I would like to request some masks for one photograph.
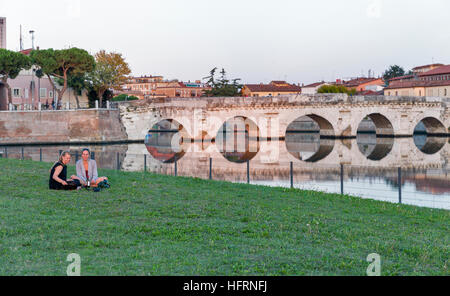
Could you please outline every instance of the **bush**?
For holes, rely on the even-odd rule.
[[[111,101],[115,102],[126,101],[132,101],[139,100],[139,98],[135,96],[129,96],[125,94],[120,94],[122,95],[119,95],[111,99]]]
[[[356,89],[354,88],[350,89],[350,90],[344,86],[340,85],[341,86],[331,85],[324,85],[318,89],[318,93],[345,93],[349,95],[355,95],[356,93]]]

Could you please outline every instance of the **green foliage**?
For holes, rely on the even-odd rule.
[[[121,85],[128,80],[128,76],[131,72],[128,64],[122,56],[122,54],[113,52],[109,53],[103,50],[102,50],[95,55],[96,63],[97,63],[95,69],[89,73],[89,80],[90,86],[99,96],[99,100],[102,105],[103,99],[103,93],[110,89],[120,89]]]
[[[21,70],[26,69],[30,69],[31,65],[31,59],[27,56],[21,53],[12,51],[5,49],[0,49],[0,80],[14,79],[18,76]]]
[[[55,87],[58,94],[58,99],[60,101],[68,85],[69,76],[77,77],[76,76],[82,77],[87,73],[93,71],[95,67],[95,59],[86,51],[82,49],[76,48],[57,50],[51,48],[44,50],[34,50],[29,54],[33,62],[39,69],[43,75],[52,76],[60,79],[60,84],[63,85],[62,91]],[[53,83],[51,79],[49,80]]]
[[[323,85],[318,89],[318,93],[345,93],[349,95],[355,95],[356,93],[356,89],[354,88],[350,89],[350,90],[344,86],[340,85],[339,86],[333,85]]]
[[[89,108],[95,108],[95,101],[98,100],[98,94],[95,90],[91,89],[89,89],[88,94],[88,98]],[[113,97],[113,92],[109,90],[106,90],[103,94],[101,103],[100,101],[99,103],[99,107],[104,108],[106,107],[106,101],[111,100]]]
[[[68,75],[82,75],[93,70],[95,66],[95,61],[93,56],[83,49],[75,48],[56,50],[50,48],[45,50],[35,50],[30,53],[30,56],[34,63],[41,69],[44,74],[64,79],[65,74]]]
[[[210,71],[210,75],[202,79],[207,79],[206,83],[211,89],[204,92],[205,96],[216,97],[230,97],[239,96],[241,93],[242,85],[238,83],[241,79],[232,79],[231,82],[227,78],[225,69],[222,68],[219,79],[216,79],[215,75],[218,68],[216,67]]]
[[[134,96],[129,96],[125,94],[122,94],[112,98],[111,101],[115,102],[126,101],[132,101],[139,100],[139,98]]]
[[[8,102],[12,104],[12,94],[11,89],[8,83],[8,79],[15,79],[19,74],[21,70],[31,68],[32,63],[31,59],[27,56],[21,53],[8,50],[4,49],[0,49],[0,79],[6,86],[8,90]]]
[[[67,79],[67,83],[70,88],[72,88],[77,95],[81,95],[81,94],[83,90],[88,88],[89,85],[87,81],[86,74],[82,75],[68,75]],[[58,84],[62,86],[64,84],[64,80],[60,78],[57,78],[56,81]]]
[[[402,76],[406,75],[405,72],[405,70],[401,67],[397,65],[392,65],[384,72],[383,77],[387,84],[388,82],[389,84],[389,80],[393,78]],[[412,73],[411,70],[409,73],[413,74]]]

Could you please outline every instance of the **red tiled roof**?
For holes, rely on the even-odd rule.
[[[28,56],[31,52],[33,49],[28,49],[20,51],[20,53],[21,53]]]
[[[352,80],[344,82],[344,86],[349,87],[353,87],[358,86],[365,83],[371,82],[379,79],[377,78],[357,78]]]
[[[315,87],[319,86],[323,84],[325,84],[325,82],[321,81],[323,82],[319,82],[313,83],[302,87],[305,87],[303,88]]]
[[[392,81],[399,80],[408,78],[412,78],[415,76],[413,75],[405,75],[403,76],[395,77],[389,80]]]
[[[450,65],[446,65],[420,74],[418,75],[421,76],[430,76],[435,75],[450,74]]]
[[[450,80],[427,81],[418,80],[414,80],[412,81],[408,81],[396,82],[391,84],[386,88],[384,89],[394,89],[402,88],[423,87],[444,86],[450,86]]]
[[[433,64],[421,66],[416,67],[411,70],[417,70],[430,67],[437,66],[443,66],[443,64],[442,64],[436,63],[438,64]]]
[[[246,87],[252,92],[275,92],[273,93],[280,92],[301,92],[301,87],[299,87],[295,85],[283,86],[279,86],[271,84],[247,84],[243,86]]]

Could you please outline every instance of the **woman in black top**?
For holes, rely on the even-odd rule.
[[[81,186],[80,182],[76,176],[72,176],[70,180],[67,180],[67,165],[70,161],[71,157],[69,152],[63,152],[60,157],[58,162],[54,164],[50,172],[49,188],[52,190],[74,190]]]

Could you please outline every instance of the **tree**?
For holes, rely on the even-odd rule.
[[[91,88],[89,88],[88,95],[87,93],[88,99],[89,108],[94,108],[95,106],[95,102],[98,101],[98,93],[94,90]],[[103,93],[102,100],[102,104],[98,106],[101,108],[104,108],[106,104],[105,102],[112,99],[113,97],[113,92],[109,90],[107,90]]]
[[[222,68],[220,74],[220,78],[216,80],[215,75],[218,68],[216,67],[210,71],[210,75],[202,79],[207,79],[206,83],[211,89],[204,92],[205,96],[218,97],[228,97],[239,96],[241,92],[242,86],[239,82],[241,79],[236,78],[231,80],[232,81],[230,84],[230,80],[227,79],[226,71]]]
[[[31,68],[31,59],[27,56],[21,53],[8,50],[4,49],[0,49],[0,79],[5,85],[7,89],[8,95],[8,104],[12,104],[12,91],[7,79],[15,79],[19,75],[20,71],[24,69],[26,70]]]
[[[405,70],[401,67],[397,65],[392,65],[384,72],[383,77],[387,84],[388,82],[389,84],[389,80],[396,77],[404,76],[405,74]]]
[[[318,93],[345,93],[349,95],[354,95],[356,94],[356,90],[355,88],[349,89],[344,86],[340,85],[339,86],[333,85],[323,85],[318,89]]]
[[[102,50],[95,55],[96,65],[95,69],[89,75],[89,79],[91,87],[97,94],[100,102],[100,106],[104,105],[103,104],[103,95],[107,90],[114,89],[120,89],[121,85],[127,82],[128,76],[131,72],[128,64],[122,56],[122,54],[113,52],[108,53]]]
[[[77,48],[69,48],[71,49],[53,50],[55,49],[39,50],[33,50],[30,55],[33,62],[48,78],[58,95],[57,97],[57,101],[61,101],[64,94],[68,87],[69,76],[73,75],[76,76],[81,76],[88,72],[92,71],[95,67],[95,60],[87,51]],[[61,79],[62,89],[56,87],[52,77]]]
[[[72,75],[68,75],[68,78],[67,83],[68,87],[72,88],[74,94],[78,110],[80,107],[79,96],[82,95],[83,90],[88,89],[89,85],[87,79],[87,74],[80,75],[76,75],[70,74]],[[57,83],[62,86],[64,82],[62,79],[57,79]]]

